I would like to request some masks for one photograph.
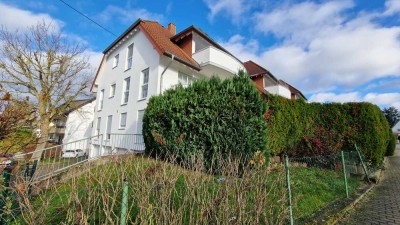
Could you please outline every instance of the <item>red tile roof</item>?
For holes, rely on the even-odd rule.
[[[254,77],[262,75],[268,75],[273,79],[278,82],[278,79],[274,76],[266,69],[262,67],[254,62],[250,60],[250,61],[245,62],[243,63],[250,77]]]
[[[255,77],[263,75],[268,75],[279,83],[284,86],[287,86],[291,93],[294,94],[298,94],[302,96],[306,101],[307,99],[302,93],[302,92],[297,89],[283,80],[279,80],[274,76],[266,69],[257,64],[252,61],[248,61],[243,63],[250,77]],[[261,90],[258,88],[262,93],[265,90]]]
[[[173,55],[179,60],[198,70],[200,69],[198,64],[192,57],[185,53],[183,49],[181,49],[178,45],[174,43],[171,39],[174,35],[168,31],[168,29],[161,26],[158,22],[152,21],[141,21],[140,26],[143,30],[149,37],[158,50],[162,52],[159,53],[170,56]]]

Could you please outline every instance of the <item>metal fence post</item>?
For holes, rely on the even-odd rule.
[[[128,182],[126,178],[124,180],[122,203],[121,208],[121,212],[120,225],[125,225],[126,223],[126,213],[127,209],[128,193]]]
[[[343,171],[344,181],[346,193],[347,198],[349,198],[348,186],[347,181],[346,171],[345,166],[345,162],[344,153],[342,150],[341,152],[342,165]]]
[[[288,197],[289,213],[290,225],[293,225],[294,223],[293,219],[292,202],[292,198],[290,184],[289,164],[288,156],[285,156],[285,167],[286,179],[287,185]]]
[[[32,182],[32,179],[35,173],[37,168],[38,160],[34,160],[31,170],[29,176],[30,174],[30,179]],[[28,196],[30,196],[32,192],[32,186],[29,182],[28,189]]]
[[[371,182],[369,178],[369,177],[368,173],[367,168],[362,158],[360,151],[359,151],[357,146],[355,143],[355,147],[359,157],[361,163],[363,167],[363,169],[367,178],[369,184]]]

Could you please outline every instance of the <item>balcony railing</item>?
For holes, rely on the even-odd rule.
[[[201,67],[214,66],[226,71],[232,74],[236,74],[240,68],[241,69],[244,70],[242,63],[232,56],[225,52],[219,49],[212,46],[210,46],[196,52],[192,55],[193,59],[197,61],[200,65]]]

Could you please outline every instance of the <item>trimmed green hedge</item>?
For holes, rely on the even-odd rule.
[[[248,162],[249,157],[253,157],[255,151],[259,151],[266,155],[266,135],[267,127],[264,117],[267,107],[259,93],[246,74],[241,72],[238,77],[222,81],[215,77],[209,80],[199,80],[186,88],[180,86],[174,89],[168,90],[160,96],[153,96],[149,101],[143,120],[143,135],[146,147],[146,153],[154,157],[166,158],[172,156],[177,157],[178,162],[189,162],[193,155],[202,157],[207,167],[215,166],[218,162],[215,156],[226,157],[230,154],[235,157],[244,157],[242,162]]]
[[[271,95],[267,95],[267,102],[270,107],[267,114],[268,132],[267,136],[268,142],[268,149],[275,155],[305,156],[331,154],[339,152],[343,150],[347,151],[354,150],[354,144],[357,144],[369,161],[374,165],[380,164],[388,149],[388,146],[391,136],[388,132],[389,126],[384,116],[381,111],[377,106],[370,103],[344,103],[346,104],[334,103],[323,104],[317,103],[306,103],[301,100],[294,101],[277,96]]]
[[[397,138],[397,136],[393,134],[391,128],[389,131],[391,135],[391,139],[390,139],[386,153],[386,156],[393,156],[396,148]]]

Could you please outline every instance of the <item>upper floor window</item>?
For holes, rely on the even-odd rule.
[[[129,44],[127,51],[127,55],[126,70],[130,69],[132,67],[133,55],[133,44],[131,44],[130,46]]]
[[[140,93],[141,99],[143,99],[147,97],[148,93],[148,89],[149,73],[149,68],[148,68],[142,71],[142,77],[141,79],[142,81]]]
[[[181,72],[179,72],[178,75],[178,82],[184,87],[186,87],[191,84],[195,81],[195,78],[191,76]]]
[[[104,90],[103,88],[100,92],[99,97],[98,110],[102,110],[103,106],[104,94]]]
[[[115,94],[116,84],[115,83],[110,86],[110,91],[109,95],[110,99],[112,96],[113,98]]]
[[[124,79],[123,88],[122,100],[121,104],[127,104],[129,97],[130,81],[130,77]]]
[[[114,56],[113,63],[113,68],[117,67],[119,62],[119,54],[118,54]]]

